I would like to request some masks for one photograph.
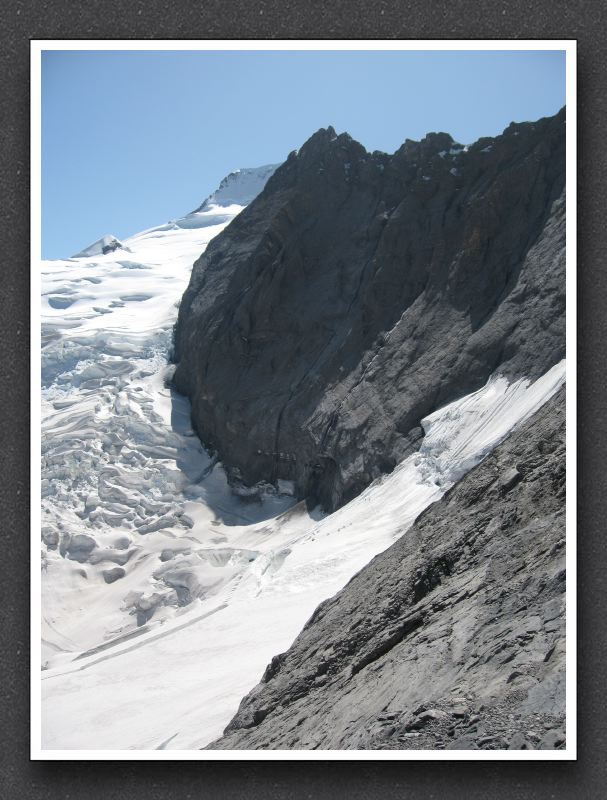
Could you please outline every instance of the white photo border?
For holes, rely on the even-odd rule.
[[[50,40],[32,39],[30,43],[31,118],[31,398],[31,574],[30,619],[31,642],[31,718],[30,759],[46,761],[66,760],[107,761],[125,760],[184,761],[265,761],[269,760],[312,761],[570,761],[577,759],[577,558],[577,428],[577,192],[577,41],[573,39],[514,40],[510,39],[406,40],[193,40]],[[567,637],[566,660],[566,710],[567,736],[565,750],[526,751],[358,750],[169,750],[54,750],[42,748],[41,683],[39,676],[41,657],[41,576],[38,555],[41,520],[40,497],[41,475],[41,407],[38,399],[41,387],[41,347],[40,280],[42,214],[41,199],[41,70],[42,52],[61,51],[415,51],[520,51],[539,50],[564,51],[566,55],[566,203],[566,344],[567,356],[566,389],[566,458],[567,480],[566,520],[566,623]]]

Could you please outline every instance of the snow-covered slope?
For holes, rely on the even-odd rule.
[[[169,575],[161,579],[162,592],[152,575],[158,565],[149,560],[150,531],[165,531],[151,538],[159,542],[189,531],[192,524],[184,511],[190,495],[199,503],[202,496],[209,521],[217,517],[231,522],[253,519],[285,508],[292,499],[271,497],[266,508],[233,498],[220,468],[215,469],[190,427],[188,403],[164,386],[168,373],[167,357],[178,303],[189,278],[192,263],[209,242],[244,206],[233,205],[188,216],[191,224],[159,226],[127,239],[120,250],[42,264],[42,457],[43,619],[43,658],[79,651],[132,628],[156,610],[155,621],[171,614],[182,605],[188,592],[194,597],[202,588],[191,585],[189,592]],[[203,487],[197,485],[202,472],[209,473]],[[106,582],[125,574],[114,588]],[[189,484],[195,485],[188,495],[183,492]]]
[[[319,602],[336,592],[375,555],[393,542],[423,510],[557,390],[564,379],[564,363],[533,384],[495,377],[482,389],[424,419],[426,437],[420,450],[338,512],[326,517],[294,504],[288,483],[235,494],[228,485],[222,467],[205,452],[190,427],[188,402],[166,386],[171,370],[166,361],[177,304],[186,285],[193,260],[242,207],[231,203],[237,191],[225,196],[226,207],[214,202],[186,217],[126,239],[128,258],[123,251],[43,264],[42,443],[43,454],[42,541],[43,687],[42,746],[51,749],[96,749],[199,748],[218,736],[234,713],[241,697],[256,683],[270,658],[288,647]]]
[[[246,205],[261,192],[266,183],[280,164],[273,164],[260,167],[242,169],[231,173],[222,180],[217,190],[210,195],[194,213],[208,210],[214,207],[229,207],[233,205]]]

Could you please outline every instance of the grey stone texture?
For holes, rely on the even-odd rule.
[[[176,387],[191,399],[194,426],[204,443],[218,453],[234,482],[294,480],[297,496],[331,511],[355,496],[381,473],[388,472],[419,444],[423,416],[484,384],[492,373],[536,378],[564,356],[565,258],[565,110],[553,117],[509,126],[500,137],[482,139],[465,149],[445,133],[429,133],[420,143],[408,140],[392,155],[368,151],[346,134],[336,135],[332,128],[319,130],[275,172],[260,195],[211,244],[195,264],[175,330]]]
[[[550,749],[564,747],[565,695],[565,434],[564,393],[563,389],[437,502],[429,507],[400,539],[357,574],[338,594],[320,605],[287,652],[273,657],[258,685],[244,699],[221,739],[208,746],[212,749]],[[515,469],[521,477],[504,495],[503,478]]]

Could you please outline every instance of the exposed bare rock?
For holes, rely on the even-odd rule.
[[[419,444],[421,418],[443,405],[481,387],[496,370],[510,377],[537,377],[564,357],[565,113],[553,117],[509,126],[500,137],[482,139],[465,149],[445,133],[431,133],[419,143],[407,140],[395,154],[368,153],[357,141],[328,127],[317,132],[272,175],[263,191],[211,244],[196,263],[180,308],[175,334],[176,386],[191,399],[194,424],[202,440],[218,452],[233,478],[247,482],[294,480],[296,494],[332,510],[356,495],[381,473],[388,472]]]
[[[209,747],[217,749],[551,749],[564,747],[565,679],[564,591],[565,587],[565,442],[564,389],[437,502],[428,508],[402,538],[357,574],[341,592],[319,606],[289,650],[273,659],[260,681],[242,703],[222,738]]]

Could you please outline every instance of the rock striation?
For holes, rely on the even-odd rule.
[[[243,700],[223,735],[210,749],[553,749],[565,745],[565,629],[564,614],[565,564],[565,434],[564,393],[564,388],[438,501],[427,509],[402,537],[355,576],[340,593],[320,605],[288,651],[272,659],[258,685]]]
[[[482,386],[495,371],[510,377],[538,377],[564,356],[565,176],[565,110],[553,117],[509,126],[502,135],[463,147],[445,133],[430,133],[420,142],[408,140],[392,155],[368,151],[346,134],[337,135],[331,127],[319,130],[271,176],[262,192],[208,247],[195,264],[175,329],[175,385],[191,399],[193,423],[203,442],[217,452],[235,482],[293,480],[297,496],[331,511],[355,496],[377,476],[390,470],[419,445],[421,418],[443,405]]]

